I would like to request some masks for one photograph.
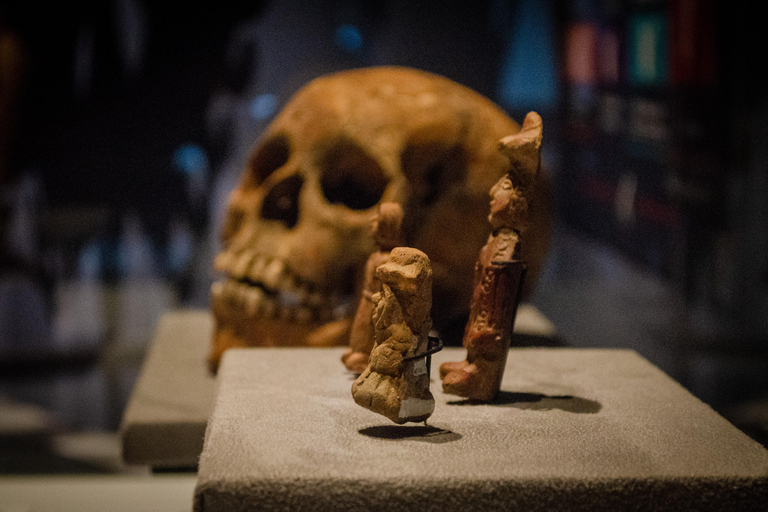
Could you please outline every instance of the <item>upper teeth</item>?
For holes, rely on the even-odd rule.
[[[278,318],[302,322],[323,321],[348,316],[351,310],[351,301],[332,294],[324,294],[314,290],[313,286],[302,282],[292,274],[281,259],[273,259],[248,251],[244,251],[238,254],[223,252],[215,258],[215,269],[228,275],[229,279],[214,283],[211,290],[215,305],[226,308],[230,313],[238,311],[249,318]],[[253,284],[263,285],[263,289]]]
[[[284,263],[278,259],[273,259],[266,267],[261,274],[260,280],[268,289],[278,289],[282,283],[282,278],[285,277],[286,271]]]

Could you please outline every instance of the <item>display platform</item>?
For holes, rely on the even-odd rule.
[[[209,312],[204,310],[174,311],[164,315],[159,322],[157,331],[124,414],[121,429],[124,461],[129,464],[148,465],[155,469],[196,469],[202,447],[206,425],[212,410],[215,396],[216,380],[208,372],[205,361],[210,345],[213,323]]]
[[[0,476],[0,512],[120,512],[153,511],[178,512],[191,510],[195,480],[195,475],[148,475],[142,476],[120,475],[53,475]]]
[[[230,350],[224,355],[219,375],[219,389],[200,461],[194,502],[196,512],[263,510],[460,510],[464,512],[496,510],[764,510],[768,501],[768,452],[634,351],[621,350],[565,349],[510,349],[501,395],[495,404],[477,404],[442,393],[436,375],[440,362],[463,359],[463,349],[445,349],[433,357],[432,372],[436,409],[427,426],[416,424],[400,426],[355,404],[349,391],[354,377],[338,361],[343,349],[266,348]]]
[[[202,449],[206,424],[212,410],[215,394],[215,379],[210,376],[205,365],[205,358],[210,347],[213,320],[208,310],[175,310],[163,315],[125,412],[122,424],[123,458],[126,463],[152,466],[157,469],[195,469]],[[520,304],[514,333],[524,340],[533,340],[540,344],[554,343],[558,335],[550,321],[532,305]]]

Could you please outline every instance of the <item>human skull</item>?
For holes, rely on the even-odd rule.
[[[521,128],[494,104],[477,93],[446,78],[421,71],[393,66],[340,72],[315,79],[297,93],[264,132],[250,158],[238,186],[232,193],[222,231],[223,248],[214,265],[225,277],[212,286],[212,308],[216,323],[209,363],[214,371],[222,351],[233,346],[305,345],[325,346],[346,344],[362,268],[369,255],[377,249],[369,228],[380,202],[396,202],[403,205],[406,244],[426,252],[433,264],[433,322],[444,338],[463,328],[471,299],[474,262],[487,235],[488,190],[509,168],[509,160],[499,152],[498,141]],[[538,198],[531,199],[531,228],[522,251],[534,277],[545,253],[548,234],[548,213]]]

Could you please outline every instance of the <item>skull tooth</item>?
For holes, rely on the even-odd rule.
[[[299,304],[312,310],[317,310],[327,307],[328,302],[325,296],[311,283],[302,282],[299,278],[294,276],[293,289],[297,295]]]
[[[251,288],[246,291],[245,298],[245,308],[246,312],[249,317],[257,317],[263,308],[263,305],[265,298],[263,291],[257,288]]]
[[[266,266],[261,279],[265,286],[271,289],[277,289],[282,279],[285,269],[285,265],[280,259],[275,259]]]
[[[232,257],[231,253],[224,251],[217,255],[214,261],[214,267],[215,271],[220,272],[227,271],[229,267]]]
[[[234,288],[234,298],[236,306],[241,310],[245,310],[246,296],[246,290],[245,286],[239,283],[236,283]]]
[[[252,299],[250,298],[251,292],[253,288],[247,285],[242,284],[238,282],[238,295],[239,307],[250,316],[250,306],[249,304]]]
[[[242,253],[235,258],[233,263],[231,267],[231,273],[234,277],[241,278],[245,276],[253,260],[255,255],[251,251],[247,251]]]
[[[222,282],[218,281],[213,283],[212,282],[210,293],[211,291],[211,296],[214,300],[218,300],[221,298],[223,290],[224,290],[224,285]]]
[[[223,296],[228,302],[232,302],[236,293],[237,287],[237,283],[229,280],[223,283],[222,292],[221,292]]]
[[[267,265],[268,261],[268,257],[261,255],[257,255],[253,261],[248,271],[248,275],[251,279],[255,281],[259,281],[264,270]]]
[[[222,292],[222,301],[226,306],[228,308],[235,308],[234,288],[229,283],[225,283]]]

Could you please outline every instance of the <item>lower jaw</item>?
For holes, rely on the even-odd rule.
[[[269,318],[237,318],[230,314],[224,319],[215,314],[216,324],[216,329],[227,329],[242,341],[242,346],[251,347],[308,346],[335,346],[348,344],[348,329],[336,328],[330,329],[334,326],[346,326],[351,325],[351,320],[345,318],[325,323],[314,322],[308,323],[300,323],[288,320]]]
[[[218,314],[213,307],[215,324],[211,349],[208,358],[209,367],[214,374],[217,370],[221,356],[228,348],[247,347],[327,347],[348,345],[352,319],[344,318],[325,323],[315,322],[302,324],[285,320],[264,318],[256,319],[236,316],[231,312],[223,316]]]

